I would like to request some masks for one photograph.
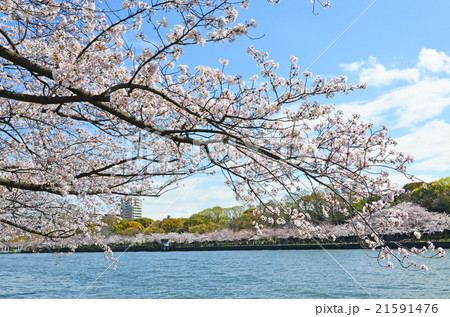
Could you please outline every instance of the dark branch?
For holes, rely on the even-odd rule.
[[[59,104],[75,102],[89,102],[91,103],[97,101],[108,101],[104,97],[91,95],[92,96],[81,96],[77,95],[67,96],[56,96],[52,97],[48,96],[40,96],[22,93],[15,92],[6,90],[0,90],[0,97],[15,100],[33,103],[45,105],[50,104]]]

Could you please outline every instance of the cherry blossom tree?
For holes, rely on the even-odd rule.
[[[50,239],[68,239],[80,235],[104,244],[96,233],[101,213],[108,209],[115,210],[118,198],[129,195],[142,196],[160,196],[191,175],[221,171],[238,198],[250,207],[258,207],[256,213],[262,220],[254,225],[291,222],[296,225],[301,236],[308,237],[318,229],[301,210],[267,202],[276,201],[278,193],[293,194],[307,186],[316,191],[323,191],[328,204],[322,208],[325,217],[331,205],[345,205],[340,211],[349,217],[357,217],[368,226],[365,216],[352,207],[353,202],[375,196],[380,198],[364,207],[367,213],[385,208],[402,191],[391,184],[388,170],[405,173],[405,165],[413,159],[394,150],[395,142],[387,135],[389,129],[362,122],[357,114],[348,116],[314,100],[315,95],[331,98],[337,93],[346,93],[365,87],[346,83],[346,77],[328,79],[301,71],[297,58],[292,55],[288,73],[283,77],[277,73],[279,65],[252,45],[247,50],[261,72],[249,79],[226,73],[227,60],[221,59],[217,68],[202,65],[192,68],[179,62],[187,47],[233,42],[257,26],[254,20],[238,21],[238,11],[248,7],[248,1],[182,0],[122,1],[121,7],[95,0],[7,0],[0,3],[0,231],[3,242],[13,239],[19,234],[27,239],[38,236]],[[373,230],[375,246],[384,246],[377,230]],[[326,6],[329,2],[311,1]]]

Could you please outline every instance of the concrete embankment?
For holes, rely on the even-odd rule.
[[[147,246],[143,245],[139,246],[113,246],[111,247],[114,252],[121,252],[125,251],[130,252],[165,252],[188,251],[235,251],[266,250],[321,250],[319,249],[336,250],[361,249],[363,248],[360,244],[356,243],[328,244],[307,244],[285,245],[281,244],[257,245],[225,245],[207,246],[171,245],[167,248],[163,250],[160,246]],[[415,247],[420,248],[427,243],[421,242],[416,243],[410,242],[406,242],[400,243],[394,242],[390,242],[386,245],[394,250],[400,246],[408,248]],[[58,250],[41,249],[37,250],[24,250],[20,253],[34,253],[38,252],[42,253],[51,252],[69,252],[69,249],[63,248]],[[77,249],[76,252],[104,252],[101,248],[94,246],[82,246]],[[445,249],[450,248],[450,242],[433,242],[436,248],[441,247]]]

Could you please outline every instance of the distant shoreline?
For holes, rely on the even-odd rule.
[[[122,252],[126,250],[128,252],[175,252],[210,251],[246,251],[279,250],[321,250],[319,249],[333,250],[367,249],[356,243],[342,243],[328,244],[303,244],[285,245],[281,244],[271,245],[246,245],[224,246],[187,246],[173,245],[163,251],[159,245],[158,247],[154,246],[151,247],[147,246],[112,246],[111,249],[115,252]],[[63,248],[61,249],[56,249],[24,250],[18,253],[39,253],[62,252],[68,252],[71,250]],[[91,246],[77,248],[76,253],[82,253],[103,252],[102,248]],[[414,246],[419,247],[427,243],[421,242],[405,242],[400,245],[409,248]],[[445,249],[450,247],[450,242],[433,242],[436,248],[441,247]],[[394,242],[388,242],[387,245],[394,250],[399,246]]]

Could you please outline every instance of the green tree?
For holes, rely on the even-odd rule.
[[[183,232],[184,230],[184,225],[183,227],[184,219],[178,218],[170,218],[162,221],[161,226],[165,233],[172,232]]]
[[[198,213],[199,216],[204,218],[206,223],[212,222],[218,224],[222,224],[227,221],[229,217],[228,216],[227,211],[223,208],[219,206],[214,206],[216,207],[209,208],[202,211]]]
[[[104,217],[103,215],[102,221],[109,226],[112,226],[116,224],[120,221],[117,216],[111,215],[105,215]]]
[[[395,197],[395,202],[394,200],[393,205],[399,204],[406,201],[411,202],[411,195],[414,190],[422,187],[424,183],[425,182],[411,182],[413,183],[409,183],[403,186],[404,191],[405,192],[399,195],[400,196]]]
[[[202,216],[197,213],[192,215],[187,219],[185,220],[184,225],[186,229],[186,231],[190,231],[188,229],[191,227],[198,225],[207,223],[208,222],[206,218],[207,217]]]
[[[189,227],[189,233],[205,233],[215,231],[222,229],[222,227],[215,223],[211,222],[206,224],[201,224],[191,227]]]
[[[140,218],[134,219],[134,221],[141,223],[144,228],[150,227],[149,226],[154,224],[154,220],[147,218],[144,217]]]
[[[151,226],[146,228],[144,232],[146,234],[150,235],[156,233],[165,233],[165,232],[161,227],[161,221],[159,221],[159,225],[154,225],[158,222],[155,222],[155,224]]]
[[[227,216],[228,220],[226,222],[226,227],[234,231],[239,231],[240,224],[240,220],[245,211],[245,210],[244,206],[233,206],[235,207],[225,208],[225,212]]]
[[[127,220],[123,219],[125,220],[122,220],[117,224],[112,227],[114,231],[116,234],[120,234],[126,230],[130,228],[134,228],[138,230],[141,232],[145,229],[140,222],[132,221]]]
[[[253,222],[257,220],[257,217],[253,215],[253,212],[254,208],[250,209],[249,209],[244,212],[238,217],[234,219],[230,222],[230,229],[234,231],[246,230],[250,230],[254,229],[254,227]]]
[[[410,193],[414,190],[423,187],[424,182],[411,182],[413,183],[409,183],[403,186],[403,188],[405,191],[405,193]]]
[[[446,177],[430,183],[425,186],[422,186],[413,190],[411,193],[411,201],[419,204],[431,211],[447,213],[450,213],[450,177]]]
[[[207,228],[208,224],[213,224],[217,225],[221,228],[225,228],[228,227],[228,223],[230,219],[230,215],[234,214],[235,210],[225,209],[219,206],[214,206],[216,207],[209,208],[201,211],[193,215],[184,221],[184,231],[191,232],[190,228],[195,227],[201,225],[206,225],[206,227],[198,227],[201,228]],[[213,225],[212,227],[217,228]]]
[[[291,208],[295,208],[305,214],[309,214],[312,221],[316,223],[327,222],[334,224],[340,224],[345,222],[346,218],[342,212],[342,210],[347,207],[344,204],[331,206],[324,197],[323,192],[314,192],[310,193],[305,190],[297,193],[285,198],[286,205]],[[325,217],[322,210],[323,206],[329,206],[328,216],[329,217]],[[348,201],[353,201],[352,197],[348,197]],[[365,201],[361,201],[360,204],[364,205]],[[336,199],[337,201],[341,201],[341,199]]]
[[[121,232],[121,235],[126,236],[133,236],[142,232],[142,230],[136,227],[130,227]]]
[[[112,228],[120,222],[119,218],[113,215],[106,215],[104,216],[103,216],[102,220],[105,225],[104,224],[101,228],[101,233],[106,236],[110,236],[111,235],[116,234],[115,230]]]

